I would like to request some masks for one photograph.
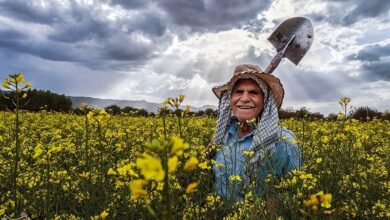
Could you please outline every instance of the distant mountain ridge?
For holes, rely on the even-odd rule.
[[[71,99],[72,103],[72,107],[75,108],[79,107],[82,103],[85,103],[97,108],[104,108],[111,105],[116,105],[120,107],[121,108],[128,106],[135,108],[141,109],[145,109],[149,112],[156,112],[160,104],[146,101],[144,100],[126,100],[106,99],[94,98],[90,97],[68,96]],[[191,111],[195,112],[200,110],[204,110],[208,108],[217,109],[217,107],[212,105],[205,105],[199,108],[195,107],[191,107]]]

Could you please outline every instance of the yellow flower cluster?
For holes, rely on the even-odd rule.
[[[130,189],[132,194],[131,199],[136,200],[142,196],[146,196],[148,194],[144,187],[150,181],[155,181],[164,188],[169,187],[169,183],[170,179],[174,179],[174,174],[180,163],[179,159],[183,156],[184,152],[189,148],[188,144],[184,143],[182,139],[176,136],[172,136],[171,141],[167,141],[161,138],[158,140],[154,140],[146,145],[146,151],[137,157],[136,161],[137,169],[138,167],[144,179],[138,179],[130,181]],[[184,164],[183,169],[184,172],[190,172],[198,166],[199,161],[195,156],[191,156]],[[188,194],[195,192],[199,182],[192,182],[186,186],[185,193]],[[177,183],[174,182],[175,188],[181,189]]]
[[[309,199],[303,201],[303,203],[305,207],[309,207],[313,212],[317,212],[318,210],[318,205],[320,204],[321,207],[326,208],[331,208],[332,193],[331,195],[330,193],[324,194],[323,191],[318,192],[318,193],[311,195]]]

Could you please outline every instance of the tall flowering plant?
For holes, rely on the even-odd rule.
[[[12,195],[15,206],[14,212],[15,216],[20,212],[20,205],[18,199],[18,186],[17,182],[18,174],[18,166],[20,158],[20,145],[19,134],[20,130],[19,128],[20,124],[19,117],[19,111],[22,101],[26,100],[27,96],[26,90],[32,87],[30,82],[26,81],[23,74],[19,73],[14,74],[10,74],[9,77],[2,82],[2,86],[5,90],[10,92],[6,95],[4,95],[6,99],[9,99],[15,107],[15,128],[14,130],[15,146],[13,154],[14,156],[12,171],[10,176],[12,185]]]

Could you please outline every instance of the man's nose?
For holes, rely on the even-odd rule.
[[[241,97],[241,99],[240,100],[244,102],[250,101],[249,94],[246,90]]]

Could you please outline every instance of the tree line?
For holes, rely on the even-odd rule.
[[[26,97],[20,105],[20,109],[36,112],[39,111],[44,110],[60,112],[68,112],[72,111],[72,102],[69,97],[67,97],[64,95],[60,95],[47,90],[47,91],[34,89],[30,89],[26,91]],[[13,103],[14,98],[16,95],[15,91],[7,92],[9,91],[1,91],[0,89],[1,94],[0,95],[0,110],[9,110],[13,111],[16,107]]]
[[[79,114],[84,114],[94,107],[88,106],[81,106],[76,108],[72,108],[72,102],[70,98],[64,95],[60,95],[47,90],[28,89],[26,92],[28,98],[21,104],[20,109],[35,112],[43,110],[58,112],[63,112]],[[122,108],[116,105],[111,105],[104,108],[108,113],[115,115],[121,115],[140,116],[144,117],[151,116],[156,116],[156,114],[174,115],[185,111],[181,109],[174,111],[170,109],[159,109],[157,113],[148,111],[145,109],[140,109],[128,106]],[[280,109],[279,114],[279,119],[287,119],[291,118],[300,119],[317,120],[321,119],[328,120],[337,120],[339,116],[336,114],[332,113],[326,116],[318,112],[310,112],[307,108],[303,107],[301,109],[295,110]],[[388,111],[381,112],[368,106],[362,106],[350,110],[346,117],[356,119],[362,121],[369,121],[375,118],[387,120],[390,120],[390,112]],[[12,102],[12,98],[15,94],[15,92],[8,92],[0,90],[0,110],[9,110],[13,111],[15,107]],[[195,117],[200,116],[207,116],[216,117],[218,112],[210,107],[204,110],[194,111],[186,111],[186,115]]]

